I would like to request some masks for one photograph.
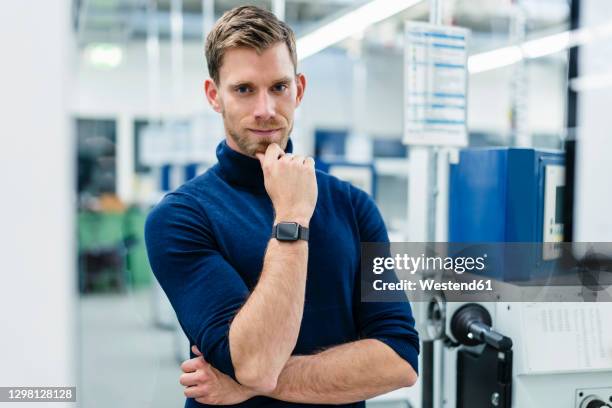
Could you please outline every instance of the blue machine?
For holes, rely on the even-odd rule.
[[[346,152],[346,141],[348,137],[348,130],[335,130],[315,129],[315,157],[327,159],[344,157]]]
[[[449,242],[466,243],[520,242],[528,243],[561,242],[563,235],[562,207],[565,176],[564,156],[562,152],[543,151],[525,148],[481,148],[460,150],[458,163],[451,165],[449,180],[450,184],[449,201]],[[555,253],[547,253],[546,246],[544,252],[540,251],[532,255],[537,259],[526,259],[523,251],[521,258],[512,260],[506,252],[502,268],[498,264],[493,271],[488,271],[487,275],[505,280],[525,280],[532,277],[533,265],[548,260],[555,259]]]
[[[183,183],[188,181],[205,171],[207,167],[203,164],[199,163],[190,163],[182,165],[168,164],[160,166],[160,175],[159,186],[162,192],[167,192],[172,191],[179,187]]]

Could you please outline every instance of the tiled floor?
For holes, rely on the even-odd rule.
[[[177,381],[181,372],[175,356],[175,336],[173,332],[156,328],[152,317],[152,297],[149,289],[124,295],[88,295],[80,298],[80,323],[79,327],[80,345],[80,383],[78,389],[78,399],[82,408],[117,408],[182,407],[184,403],[183,388]]]
[[[160,316],[163,321],[172,321],[172,311],[158,302],[154,303],[151,289],[121,295],[90,295],[80,298],[80,360],[80,383],[76,392],[81,408],[145,408],[162,407],[167,408],[184,407],[183,388],[178,381],[181,373],[176,355],[178,350],[188,349],[188,343],[176,344],[186,340],[178,338],[174,331],[163,330],[155,327],[153,315]],[[410,408],[409,400],[417,407],[420,401],[418,387],[402,389],[369,401],[367,405],[373,408]]]

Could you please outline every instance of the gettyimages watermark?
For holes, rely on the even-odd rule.
[[[506,302],[612,302],[612,242],[600,243],[361,243],[361,301],[426,301],[433,295],[441,295],[449,301]]]

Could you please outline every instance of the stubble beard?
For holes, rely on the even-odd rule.
[[[291,123],[287,132],[286,128],[282,130],[283,133],[279,141],[263,140],[256,140],[253,136],[249,136],[245,133],[249,132],[245,128],[244,132],[240,132],[227,126],[225,120],[225,115],[223,115],[225,127],[227,133],[239,148],[242,153],[251,157],[256,157],[256,153],[265,153],[268,146],[272,143],[278,143],[283,150],[287,148],[288,139],[293,129],[293,123]]]

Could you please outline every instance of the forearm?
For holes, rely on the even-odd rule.
[[[236,378],[243,384],[264,391],[274,389],[278,376],[291,355],[297,341],[303,313],[308,252],[308,244],[304,241],[285,243],[272,239],[269,243],[264,260],[262,272],[258,283],[252,293],[231,324],[229,333],[230,349],[233,364],[236,371]]]
[[[399,388],[413,385],[417,377],[412,367],[389,347],[380,341],[372,339],[366,339],[335,347],[314,355],[291,357],[280,374],[276,389],[267,395],[273,398],[289,402],[328,404],[342,404],[365,400]]]

